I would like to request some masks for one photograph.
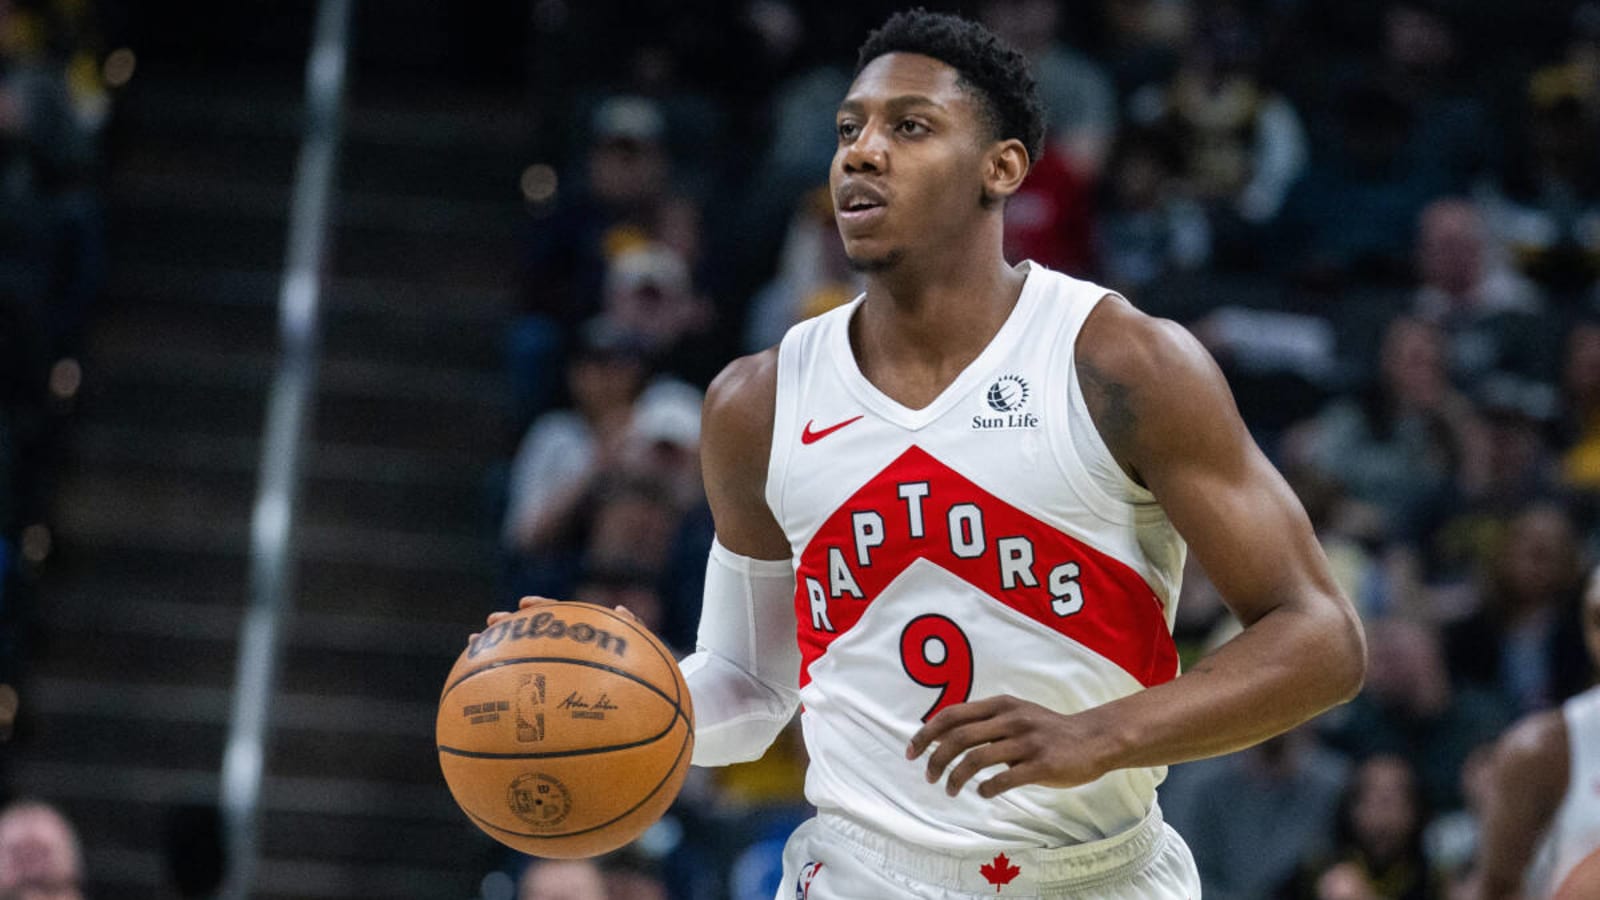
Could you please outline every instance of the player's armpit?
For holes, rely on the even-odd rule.
[[[1475,874],[1478,900],[1511,900],[1519,896],[1524,874],[1565,793],[1570,770],[1567,729],[1560,710],[1534,715],[1511,729],[1496,746],[1490,772],[1491,786],[1482,823],[1478,870]]]

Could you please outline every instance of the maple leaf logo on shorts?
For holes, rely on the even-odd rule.
[[[996,885],[996,894],[1000,892],[1002,887],[1014,879],[1020,872],[1020,867],[1013,866],[1004,853],[1000,853],[990,863],[980,866],[980,872],[989,883]]]

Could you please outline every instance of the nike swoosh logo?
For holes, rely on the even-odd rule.
[[[807,445],[811,444],[861,419],[862,414],[820,430],[812,431],[813,420],[808,420],[801,435],[801,442]]]

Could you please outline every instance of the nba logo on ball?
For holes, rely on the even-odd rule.
[[[988,408],[999,415],[981,414],[972,416],[972,426],[973,430],[1000,430],[1038,427],[1039,421],[1037,415],[1023,411],[1028,401],[1030,393],[1028,382],[1020,376],[1009,374],[998,378],[990,385],[985,394],[985,400]]]

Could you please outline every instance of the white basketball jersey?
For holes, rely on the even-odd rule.
[[[904,758],[910,736],[940,708],[966,700],[1008,693],[1066,714],[1091,708],[1176,677],[1179,665],[1170,632],[1186,547],[1152,497],[1122,473],[1092,425],[1075,375],[1074,350],[1078,331],[1106,289],[1027,263],[1025,284],[1014,310],[984,351],[925,409],[907,409],[876,389],[860,372],[850,347],[847,325],[862,299],[793,327],[780,346],[775,424],[765,497],[790,540],[794,559],[803,728],[811,760],[805,789],[812,805],[856,818],[911,843],[948,850],[1015,846],[1054,847],[1098,840],[1139,824],[1149,810],[1165,768],[1121,769],[1083,787],[1065,790],[1028,786],[982,800],[975,784],[1001,770],[988,770],[953,799],[924,779],[925,761]]]
[[[1529,874],[1527,896],[1533,897],[1577,898],[1576,888],[1563,892],[1569,876],[1587,859],[1591,868],[1600,863],[1600,813],[1600,686],[1569,699],[1561,708],[1568,732],[1569,774],[1567,790]]]

